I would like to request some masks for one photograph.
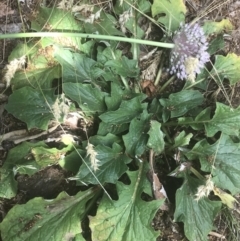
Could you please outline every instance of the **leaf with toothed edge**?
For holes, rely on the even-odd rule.
[[[196,144],[191,151],[189,151],[186,155],[190,160],[199,159],[201,164],[201,169],[205,172],[211,172],[212,177],[212,181],[219,187],[223,189],[228,190],[234,195],[240,192],[240,178],[239,180],[240,166],[239,158],[240,152],[240,143],[234,143],[228,135],[222,134],[219,140],[215,143],[211,145],[205,140],[203,140],[197,143]]]
[[[187,11],[186,7],[183,0],[154,0],[152,6],[152,13],[153,17],[160,15],[159,19],[158,17],[158,22],[162,23],[168,29],[172,31],[176,31],[178,28],[180,23],[185,21],[185,15]]]
[[[207,234],[212,230],[213,226],[213,221],[216,215],[221,207],[221,201],[211,201],[207,198],[203,198],[199,200],[200,201],[195,200],[195,195],[197,191],[197,187],[203,183],[197,179],[190,176],[185,176],[185,181],[181,188],[178,189],[176,195],[176,209],[174,215],[174,220],[177,222],[184,222],[184,232],[187,238],[192,241],[196,240],[201,241],[208,241]]]
[[[83,192],[80,192],[74,196],[69,196],[64,192],[60,193],[57,198],[50,200],[45,200],[40,197],[35,198],[22,205],[16,205],[10,210],[1,224],[0,223],[1,236],[4,241],[28,241],[43,240],[54,241],[67,240],[67,238],[74,238],[77,234],[80,241],[79,235],[82,236],[81,221],[85,215],[86,204],[96,193],[99,189],[93,188]]]
[[[103,145],[97,145],[94,149],[97,153],[96,157],[99,161],[98,167],[95,173],[91,166],[91,162],[89,158],[85,158],[85,163],[82,164],[78,172],[75,177],[79,184],[83,183],[86,184],[99,184],[99,182],[103,184],[106,183],[116,183],[119,178],[120,178],[122,174],[126,172],[128,168],[126,164],[133,160],[127,156],[123,151],[122,147],[119,144],[115,143],[110,147],[106,146],[102,144]],[[88,169],[91,168],[92,172]]]
[[[96,216],[90,218],[90,227],[92,231],[92,236],[93,240],[119,241],[134,240],[138,240],[151,241],[156,240],[159,234],[158,232],[154,231],[151,225],[152,220],[156,212],[164,202],[164,200],[158,200],[147,202],[142,200],[141,196],[143,192],[151,195],[151,189],[149,181],[146,178],[146,174],[149,169],[145,163],[140,163],[139,170],[132,172],[128,171],[127,174],[131,181],[130,185],[126,185],[121,182],[117,182],[117,189],[119,197],[118,200],[110,200],[105,194],[100,203]]]
[[[40,90],[31,88],[27,86],[17,90],[9,96],[8,103],[5,107],[6,110],[22,121],[26,122],[28,129],[37,128],[44,130],[47,130],[49,121],[54,119],[53,111],[49,108],[54,105],[55,101],[57,100],[57,96],[54,96],[54,90]]]

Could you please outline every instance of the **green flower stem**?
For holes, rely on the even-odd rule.
[[[93,198],[92,198],[90,202],[87,203],[85,210],[85,214],[86,214],[92,209],[94,204],[95,204],[97,200],[100,196],[102,194],[102,190],[100,186],[96,186],[94,189],[94,187],[89,190],[96,193],[95,194]]]
[[[203,78],[199,80],[193,83],[192,83],[189,85],[183,88],[187,90],[190,89],[196,85],[204,81],[205,80],[207,79]]]
[[[162,72],[163,64],[162,58],[161,61],[157,75],[156,79],[155,80],[154,84],[156,87],[159,83]]]
[[[186,125],[197,124],[201,124],[208,123],[212,120],[206,120],[198,121],[200,120],[195,121],[197,120],[194,120],[190,121],[185,121],[180,123],[177,121],[173,121],[161,124],[164,126],[175,126]]]
[[[167,43],[152,41],[138,39],[123,37],[105,35],[89,34],[82,33],[62,32],[35,32],[33,33],[22,33],[0,34],[0,39],[6,39],[21,38],[42,37],[69,37],[88,38],[99,39],[103,40],[118,41],[133,43],[147,45],[159,47],[168,48],[173,48],[175,44],[171,43]]]
[[[134,19],[133,26],[134,32],[134,36],[136,39],[137,35],[137,13],[135,9],[133,10],[131,11],[133,11]],[[138,51],[139,47],[137,43],[133,43],[133,59],[138,60]]]
[[[134,184],[135,186],[134,191],[132,195],[132,201],[134,204],[136,197],[137,199],[137,193],[140,183],[140,182],[143,177],[142,177],[144,173],[144,164],[145,160],[141,162],[140,161],[139,166],[138,177],[136,183]]]
[[[162,129],[164,133],[165,134],[168,141],[168,142],[172,144],[173,143],[172,139],[171,139],[169,134],[165,126],[164,128],[162,125]]]
[[[160,89],[158,93],[159,93],[163,92],[166,88],[175,78],[174,74]],[[155,80],[155,82],[156,82],[156,81]]]
[[[130,89],[128,82],[126,78],[122,76],[120,76],[120,77],[122,81],[122,82],[127,90],[131,90]],[[114,53],[115,52],[111,50],[113,58],[114,58],[115,61],[116,57]]]
[[[205,181],[207,179],[203,178],[205,177],[201,175],[195,168],[191,167],[190,166],[190,171],[201,180]]]
[[[122,81],[122,82],[127,90],[131,90],[130,89],[128,82],[126,78],[122,76],[120,76]]]

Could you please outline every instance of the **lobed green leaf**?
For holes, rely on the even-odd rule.
[[[228,190],[234,195],[240,192],[240,181],[239,177],[240,169],[240,163],[239,159],[240,151],[240,143],[234,143],[229,136],[225,135],[221,135],[220,139],[215,143],[211,145],[205,140],[198,142],[188,154],[185,155],[191,160],[197,159],[195,158],[200,159],[201,165],[201,169],[205,172],[210,172],[212,176],[212,180],[215,184],[217,186],[223,189]]]
[[[148,131],[149,137],[147,144],[147,146],[153,150],[156,155],[158,155],[163,152],[165,145],[164,138],[164,134],[161,130],[161,123],[160,123],[157,121],[152,120],[150,123],[150,130]]]
[[[143,154],[146,149],[146,146],[148,141],[148,137],[147,132],[150,128],[149,124],[151,115],[146,112],[148,111],[144,110],[142,114],[137,117],[136,117],[130,122],[129,131],[127,134],[122,136],[126,150],[128,154],[133,156],[137,155],[139,156]]]
[[[184,222],[184,232],[186,236],[189,240],[207,241],[208,240],[207,236],[213,227],[213,221],[217,213],[221,207],[221,201],[210,201],[209,199],[205,198],[200,199],[199,201],[195,200],[195,195],[197,191],[197,187],[202,183],[198,179],[187,176],[182,187],[177,190],[176,197],[176,209],[174,215],[174,220],[177,222]]]
[[[94,82],[97,78],[103,74],[103,71],[96,66],[97,62],[90,58],[89,58],[82,54],[77,53],[73,53],[70,51],[62,48],[58,48],[56,47],[55,53],[55,57],[57,61],[61,64],[62,68],[62,74],[63,82],[66,83],[70,82],[77,83],[90,82]]]
[[[166,109],[167,110],[171,112],[171,118],[182,116],[190,110],[202,104],[202,103],[204,99],[202,95],[199,91],[195,90],[183,90],[181,91],[176,93],[170,94],[169,99],[161,99],[159,100],[162,106],[164,106]]]
[[[65,11],[61,9],[57,8],[54,8],[40,7],[38,11],[38,13],[34,20],[31,23],[31,29],[38,31],[48,30],[49,31],[54,29],[55,30],[65,30],[77,31],[81,32],[82,28],[80,24],[79,24],[71,13],[70,11]]]
[[[122,147],[119,144],[115,143],[111,147],[100,145],[93,147],[97,154],[96,157],[99,161],[98,169],[95,173],[91,166],[91,162],[89,157],[85,159],[86,165],[84,162],[81,166],[78,172],[75,177],[79,182],[86,184],[99,184],[99,181],[101,184],[110,183],[116,183],[119,178],[120,178],[122,174],[126,172],[128,168],[126,164],[130,162],[131,160],[123,151]]]
[[[216,59],[213,68],[210,73],[218,83],[219,80],[222,83],[224,79],[228,79],[231,85],[233,85],[238,82],[239,82],[240,78],[240,57],[233,53],[229,53],[227,56],[217,55],[215,57]]]
[[[184,131],[180,132],[174,139],[174,144],[172,148],[177,148],[183,146],[189,145],[189,143],[193,135],[192,133],[186,134],[186,132]]]
[[[8,103],[5,107],[6,110],[14,116],[27,124],[28,129],[34,128],[38,128],[43,130],[47,130],[49,121],[54,119],[54,115],[53,110],[50,109],[54,104],[57,100],[57,96],[54,96],[53,90],[43,90],[41,91],[27,86],[17,90],[9,96]]]
[[[117,241],[136,240],[140,240],[149,241],[156,240],[158,233],[152,229],[151,224],[153,217],[156,212],[164,202],[164,200],[146,202],[142,200],[141,195],[144,192],[149,193],[151,189],[150,184],[146,178],[146,174],[148,170],[142,162],[138,171],[130,172],[129,170],[127,173],[131,181],[130,185],[126,185],[121,182],[117,182],[117,189],[119,197],[117,201],[111,201],[105,194],[101,201],[96,216],[94,217],[90,217],[90,227],[92,231],[92,239],[95,240]]]
[[[240,124],[240,107],[234,109],[226,105],[217,102],[216,105],[217,105],[214,116],[211,120],[201,121],[200,122],[204,123],[206,131],[208,137],[212,137],[213,136],[219,131],[226,134],[239,136]]]
[[[84,192],[80,192],[76,195],[72,197],[63,192],[59,194],[57,198],[53,200],[45,200],[39,196],[22,205],[16,205],[10,210],[0,226],[1,234],[2,239],[6,241],[25,241],[46,240],[50,241],[63,240],[68,240],[73,238],[78,235],[78,240],[83,238],[79,238],[82,231],[80,221],[84,218],[86,204],[94,195],[97,191],[92,188]]]
[[[109,35],[116,36],[114,35],[120,36],[124,36],[124,34],[116,28],[116,27],[118,23],[115,18],[115,17],[101,10],[100,17],[92,23],[86,22],[83,25],[86,33],[96,33],[104,35]],[[99,8],[95,8],[94,12],[95,14],[98,10],[99,12]],[[84,15],[83,17],[84,21],[86,18]]]
[[[207,35],[214,34],[219,34],[225,31],[230,31],[234,29],[234,27],[230,21],[229,19],[223,19],[219,22],[213,21],[206,21],[203,26],[204,33]]]
[[[113,111],[109,111],[100,115],[99,118],[106,123],[113,124],[122,124],[131,122],[132,119],[141,114],[143,110],[147,108],[147,103],[140,103],[147,97],[143,94],[138,94],[140,95],[129,100],[123,100],[120,106],[117,110]]]
[[[58,65],[57,66],[47,67],[31,70],[26,71],[26,70],[16,72],[13,79],[11,81],[12,88],[14,91],[23,87],[30,86],[34,88],[39,89],[48,90],[52,88],[53,80],[56,79],[60,79],[61,75],[61,67],[62,66]]]
[[[104,99],[108,94],[102,91],[98,88],[93,88],[90,84],[72,83],[63,83],[63,90],[66,95],[71,99],[74,101],[76,101],[83,111],[88,115],[92,115],[96,113],[101,113],[105,111],[106,107]]]
[[[43,142],[31,143],[27,142],[23,142],[9,151],[8,155],[3,165],[0,169],[1,176],[0,177],[0,197],[6,198],[9,199],[15,196],[17,192],[17,183],[15,179],[16,172],[17,173],[31,175],[35,173],[41,169],[41,168],[36,162],[31,154],[31,152],[32,148],[37,147],[47,147],[45,143]]]
[[[119,60],[113,59],[115,60],[110,60],[105,63],[105,67],[111,67],[115,73],[123,77],[129,77],[133,78],[138,76],[139,74],[139,69],[137,66],[137,62],[138,61],[129,59],[125,56],[121,56],[123,57]]]
[[[173,32],[177,30],[179,27],[180,23],[185,22],[185,15],[187,11],[186,7],[183,0],[154,0],[152,6],[152,13],[153,17],[160,15],[159,19],[158,17],[158,22],[162,23],[166,28]]]

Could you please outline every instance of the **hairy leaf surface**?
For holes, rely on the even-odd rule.
[[[91,166],[91,162],[89,157],[85,158],[86,165],[84,162],[80,167],[79,171],[75,177],[78,181],[87,184],[99,184],[99,181],[101,184],[108,183],[115,183],[122,174],[126,172],[128,168],[126,164],[130,162],[131,160],[127,155],[123,153],[122,147],[115,142],[112,147],[101,145],[94,147],[94,149],[97,153],[96,157],[99,161],[98,169],[95,173]]]
[[[97,62],[90,58],[89,58],[82,54],[76,53],[72,53],[71,51],[61,48],[56,48],[55,55],[56,60],[62,65],[62,74],[63,82],[66,83],[71,82],[75,83],[92,82],[96,80],[97,78],[103,74],[102,70],[96,66]]]
[[[28,129],[34,128],[38,128],[43,130],[47,130],[49,121],[55,118],[54,117],[53,111],[49,108],[53,106],[57,99],[57,96],[54,96],[53,90],[42,90],[42,91],[34,89],[30,87],[24,87],[17,90],[10,96],[8,100],[8,104],[5,106],[6,110],[17,118],[23,121],[27,124]]]
[[[152,9],[152,13],[153,17],[157,16],[158,15],[162,15],[158,18],[158,22],[162,23],[165,27],[171,31],[175,31],[178,29],[179,25],[185,21],[185,15],[187,11],[183,0],[154,0],[153,2]]]
[[[208,138],[213,136],[219,131],[226,134],[239,136],[240,124],[240,107],[234,109],[226,105],[216,102],[216,107],[215,114],[211,120],[205,120],[207,121],[201,120],[200,122],[204,123]]]
[[[2,239],[6,241],[25,241],[46,240],[50,241],[63,240],[69,240],[69,236],[73,238],[77,235],[80,235],[82,231],[80,222],[84,216],[86,203],[92,198],[96,191],[95,189],[90,189],[84,192],[80,192],[76,195],[72,197],[63,192],[54,200],[45,200],[39,196],[22,205],[17,205],[12,208],[7,215],[4,220],[0,225]]]
[[[51,89],[52,85],[52,81],[55,79],[59,79],[61,76],[61,67],[62,66],[58,65],[56,66],[48,67],[27,71],[25,70],[16,72],[13,79],[11,80],[12,88],[14,91],[23,87],[28,86],[35,87],[33,88],[47,90]]]
[[[197,191],[197,187],[202,183],[200,181],[192,177],[188,176],[185,181],[181,188],[178,189],[176,195],[176,209],[174,215],[175,221],[180,222],[184,222],[184,231],[187,238],[192,241],[196,240],[201,241],[208,241],[207,234],[212,230],[213,226],[213,221],[217,213],[221,207],[221,202],[217,201],[211,201],[207,198],[203,198],[198,201],[195,200],[195,195]]]
[[[220,81],[222,83],[224,79],[228,79],[229,80],[231,85],[233,85],[238,82],[239,82],[240,78],[240,57],[233,53],[229,53],[227,56],[217,55],[215,56],[216,60],[214,64],[214,67],[211,72],[212,75],[215,76],[216,81]]]
[[[193,90],[183,90],[180,92],[171,94],[169,97],[169,99],[160,99],[160,103],[169,111],[171,111],[171,116],[172,118],[181,116],[182,115],[186,113],[190,110],[202,104],[203,100],[203,96],[202,95],[199,91]]]
[[[132,172],[128,171],[127,173],[130,179],[131,183],[130,185],[126,185],[121,182],[117,182],[117,189],[119,197],[117,201],[111,200],[105,195],[101,201],[96,216],[90,218],[90,227],[92,231],[92,236],[93,240],[117,241],[136,240],[152,241],[157,239],[158,232],[155,232],[151,226],[151,223],[155,213],[165,201],[161,200],[148,202],[143,201],[141,197],[142,192],[149,193],[151,189],[149,181],[146,178],[147,169],[143,167],[144,163],[141,163],[138,171]]]
[[[127,101],[122,101],[122,102],[119,108],[115,111],[109,111],[99,116],[101,120],[105,122],[105,123],[114,124],[122,124],[131,122],[132,119],[141,114],[143,110],[147,108],[147,104],[145,103],[140,103],[147,97],[143,94],[142,94]]]
[[[161,123],[160,123],[156,121],[152,120],[150,124],[150,129],[148,133],[149,134],[149,138],[148,141],[147,146],[153,150],[155,154],[159,155],[164,149],[164,143],[165,145],[164,139],[164,135],[162,131],[161,130]]]
[[[0,169],[1,176],[0,181],[0,197],[7,198],[9,199],[15,196],[17,192],[17,183],[15,179],[16,172],[17,173],[31,175],[35,173],[41,169],[41,168],[36,162],[31,154],[31,152],[32,148],[37,147],[47,147],[45,143],[44,142],[32,143],[27,142],[23,142],[23,143],[10,150],[6,159],[3,165]]]
[[[221,135],[220,139],[215,143],[211,145],[205,140],[199,141],[187,155],[191,160],[199,158],[201,162],[201,169],[206,172],[211,172],[213,178],[212,179],[215,184],[219,187],[223,189],[229,190],[233,195],[240,192],[240,180],[239,176],[240,170],[240,162],[239,158],[240,152],[240,143],[235,143],[231,140],[229,136],[225,135]]]
[[[85,113],[87,115],[91,115],[96,113],[96,112],[100,113],[105,111],[106,109],[105,101],[104,100],[105,96],[107,96],[107,93],[103,92],[99,89],[97,88],[93,88],[90,84],[72,83],[64,83],[63,86],[63,90],[66,95],[71,99],[77,102],[82,109]]]
[[[65,11],[61,9],[57,8],[52,8],[42,7],[40,8],[39,9],[38,14],[31,23],[31,28],[36,31],[40,31],[47,30],[49,31],[54,29],[55,30],[65,30],[77,31],[81,32],[82,28],[80,24],[79,24],[71,13],[70,11]]]
[[[206,35],[215,34],[219,34],[224,31],[230,31],[234,29],[234,27],[230,21],[229,19],[223,19],[219,22],[211,21],[205,21],[203,28],[204,32]]]
[[[147,131],[149,130],[150,126],[149,127],[149,122],[151,115],[144,111],[139,117],[135,117],[131,122],[129,128],[129,132],[125,135],[123,135],[123,140],[125,145],[126,151],[128,154],[133,156],[137,155],[141,156],[146,149],[146,147],[148,139]]]

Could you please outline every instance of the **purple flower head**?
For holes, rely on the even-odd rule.
[[[209,61],[210,56],[207,51],[208,45],[207,41],[202,28],[197,24],[184,24],[186,25],[181,24],[180,29],[174,34],[173,41],[175,45],[171,52],[170,59],[170,74],[176,74],[179,79],[185,79],[196,75],[196,73],[200,73],[200,69],[203,68],[205,63]],[[193,62],[192,66],[188,63]]]

